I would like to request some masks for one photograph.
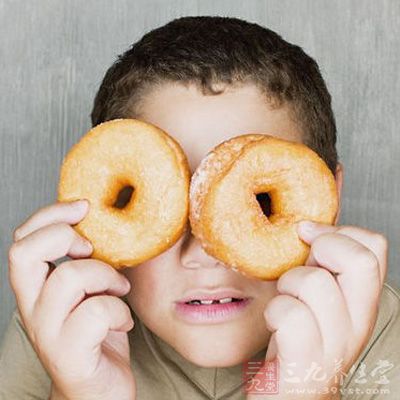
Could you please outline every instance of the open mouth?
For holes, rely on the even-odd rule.
[[[224,304],[236,302],[241,302],[245,299],[240,298],[236,298],[226,297],[228,298],[224,298],[212,300],[199,300],[195,299],[190,301],[185,302],[185,304],[192,305],[205,305],[220,304]]]
[[[178,317],[189,323],[198,323],[202,324],[207,323],[213,324],[226,322],[233,319],[238,318],[241,313],[248,307],[252,299],[245,297],[225,297],[216,295],[217,298],[213,298],[209,295],[205,298],[195,298],[200,296],[196,295],[191,299],[185,299],[188,301],[177,302],[175,310],[176,310]]]

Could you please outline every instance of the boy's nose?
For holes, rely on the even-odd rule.
[[[180,251],[181,261],[182,265],[186,268],[192,269],[197,268],[206,268],[223,267],[220,261],[207,254],[200,244],[199,240],[193,236],[189,229],[184,236],[183,242]]]

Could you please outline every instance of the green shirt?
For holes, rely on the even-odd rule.
[[[135,327],[129,334],[132,368],[137,384],[137,400],[164,399],[168,400],[183,399],[187,400],[222,399],[240,400],[245,398],[242,364],[226,368],[200,368],[186,360],[169,345],[154,334],[132,313],[135,321]],[[371,339],[348,375],[344,377],[344,392],[341,399],[383,399],[387,400],[398,399],[400,395],[400,293],[386,283],[383,289],[377,321]],[[50,391],[51,380],[34,351],[23,327],[18,311],[15,310],[5,335],[0,351],[0,400],[48,400]],[[252,361],[264,360],[266,348],[253,356]]]

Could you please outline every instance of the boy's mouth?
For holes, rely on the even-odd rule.
[[[176,311],[178,316],[186,322],[193,323],[221,323],[238,317],[248,306],[252,299],[251,297],[247,297],[241,292],[237,290],[227,288],[215,291],[203,290],[196,290],[176,303]]]
[[[235,298],[227,297],[225,298],[208,300],[204,300],[196,299],[185,302],[185,304],[196,305],[204,305],[219,304],[223,304],[235,302],[239,302],[245,300],[242,298]]]
[[[222,288],[212,290],[203,288],[199,288],[190,292],[183,298],[176,302],[182,304],[199,305],[224,304],[238,302],[248,299],[249,297],[244,295],[242,291],[232,288],[227,287],[223,288]]]

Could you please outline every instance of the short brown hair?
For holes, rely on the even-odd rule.
[[[175,19],[164,25],[149,32],[122,54],[108,70],[96,95],[91,116],[93,126],[110,119],[134,117],[140,103],[148,88],[155,84],[170,81],[185,84],[196,84],[203,94],[216,95],[222,92],[214,89],[212,85],[220,83],[229,84],[252,82],[258,86],[271,104],[277,106],[287,104],[303,133],[303,142],[319,154],[327,164],[331,171],[335,174],[337,162],[335,118],[331,106],[331,98],[316,62],[299,47],[287,42],[276,33],[262,26],[236,18],[216,16],[188,16]]]

